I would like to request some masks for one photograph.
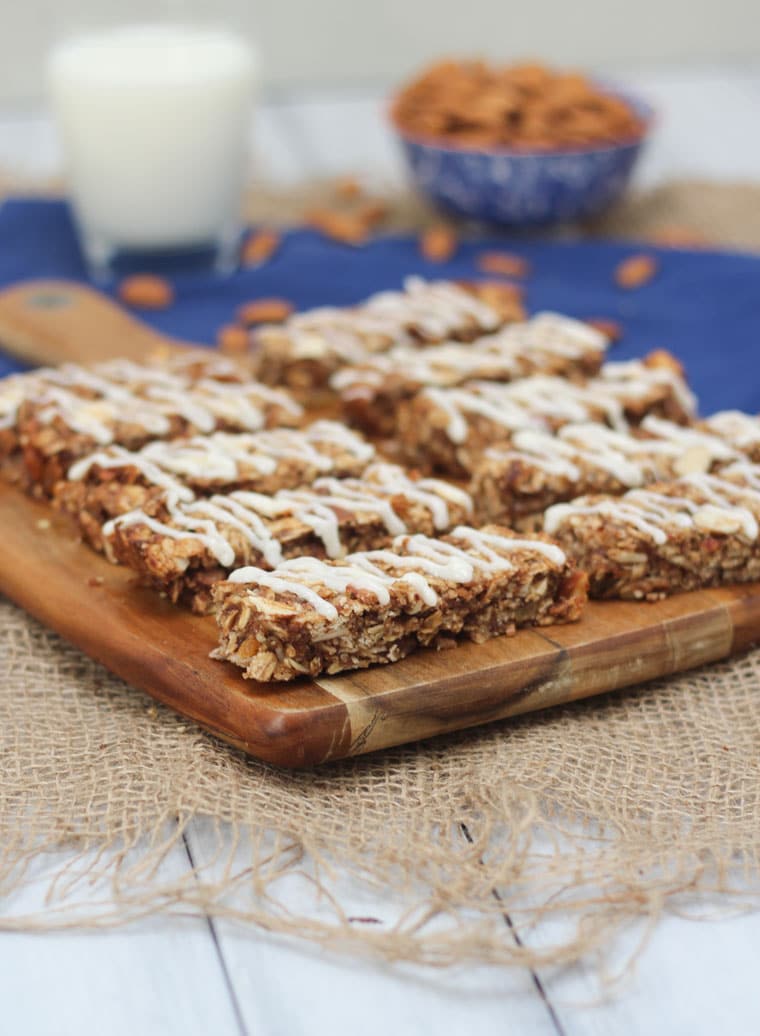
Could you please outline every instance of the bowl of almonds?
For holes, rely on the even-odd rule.
[[[439,208],[472,219],[513,227],[531,227],[572,221],[599,213],[622,196],[652,124],[652,111],[644,102],[591,79],[581,73],[557,71],[540,64],[496,66],[480,61],[450,61],[435,63],[402,88],[391,101],[390,116],[416,187]]]

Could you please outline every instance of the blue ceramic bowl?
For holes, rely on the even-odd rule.
[[[410,136],[394,125],[417,189],[439,208],[475,220],[518,228],[567,222],[599,213],[621,196],[627,186],[651,125],[653,111],[640,101],[615,91],[642,117],[644,128],[638,137],[615,145],[550,151],[508,150],[470,150]]]

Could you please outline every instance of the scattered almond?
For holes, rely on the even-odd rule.
[[[306,222],[326,236],[342,243],[356,246],[363,245],[367,241],[369,229],[365,222],[356,215],[343,213],[328,209],[315,209],[306,214]]]
[[[248,236],[241,250],[241,263],[246,266],[256,266],[268,261],[276,252],[279,248],[281,243],[281,235],[275,231],[270,229],[263,229]]]
[[[222,352],[232,355],[239,355],[247,352],[250,344],[248,331],[242,326],[234,324],[230,324],[220,327],[217,333],[216,340],[218,346]]]
[[[627,289],[636,289],[651,281],[658,269],[658,261],[654,256],[643,254],[638,254],[629,257],[618,264],[615,270],[614,277],[616,283],[621,287]]]
[[[458,239],[453,229],[445,224],[434,224],[422,233],[419,243],[421,253],[429,262],[438,263],[445,262],[452,258],[458,248]]]
[[[350,201],[355,200],[363,194],[363,189],[357,177],[351,175],[347,175],[337,179],[334,184],[334,192],[336,197],[342,200]]]
[[[520,256],[506,252],[487,252],[480,255],[477,260],[477,266],[482,272],[510,277],[523,278],[529,276],[531,268],[527,260]]]
[[[46,518],[43,518],[36,521],[36,526],[39,530],[44,531],[50,528],[51,524],[50,520]]]
[[[585,323],[599,331],[608,338],[610,342],[614,343],[618,341],[623,337],[624,331],[622,325],[618,322],[609,318],[596,317],[587,319]]]
[[[171,305],[174,300],[174,291],[170,283],[160,276],[144,274],[125,277],[118,286],[118,295],[125,304],[138,308],[153,309],[165,308]]]
[[[241,306],[238,311],[238,318],[242,324],[247,325],[266,323],[279,323],[285,320],[293,311],[293,305],[285,299],[275,298],[254,300]]]

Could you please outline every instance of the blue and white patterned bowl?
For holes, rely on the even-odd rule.
[[[614,91],[630,104],[643,120],[644,129],[637,138],[617,144],[573,150],[538,151],[518,150],[468,150],[410,136],[394,126],[417,188],[437,206],[455,214],[480,221],[519,228],[567,222],[599,213],[617,199],[626,188],[652,122],[652,110],[640,101]]]

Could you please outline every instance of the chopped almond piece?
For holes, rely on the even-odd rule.
[[[530,275],[531,269],[529,262],[521,256],[506,252],[487,252],[480,255],[477,260],[477,265],[480,270],[489,274],[503,275],[509,277],[524,278]]]
[[[424,231],[420,238],[420,250],[425,258],[430,262],[437,263],[445,262],[452,258],[458,248],[458,239],[453,229],[445,224],[435,224]]]
[[[293,305],[285,299],[274,298],[256,300],[245,304],[238,309],[238,317],[242,324],[247,326],[255,324],[268,323],[282,323],[293,311]]]
[[[230,324],[222,326],[218,331],[216,338],[217,344],[221,351],[228,354],[237,355],[247,352],[250,344],[249,334],[245,328],[235,324]]]
[[[470,290],[482,301],[496,311],[504,322],[518,322],[527,319],[527,311],[523,303],[524,289],[521,285],[504,281],[488,281],[484,282],[464,282],[464,286]]]
[[[658,349],[652,351],[646,355],[643,362],[646,367],[653,369],[663,369],[668,370],[681,377],[685,377],[685,370],[682,363],[671,353],[664,349]]]
[[[342,213],[328,209],[316,209],[306,214],[306,222],[326,236],[342,243],[357,246],[364,244],[368,237],[369,229],[365,222],[355,215]]]
[[[280,247],[282,237],[276,231],[269,229],[265,229],[252,233],[244,242],[241,252],[241,263],[246,266],[253,266],[261,264],[270,259]]]
[[[624,331],[622,325],[614,319],[601,317],[587,318],[585,323],[599,331],[603,334],[613,343],[618,341],[622,338]]]
[[[118,294],[122,302],[135,308],[154,309],[161,309],[170,306],[174,300],[174,291],[170,283],[163,278],[158,276],[145,274],[125,277],[118,286]]]
[[[618,286],[627,289],[636,289],[651,281],[658,269],[658,261],[654,256],[643,254],[638,254],[629,257],[618,264],[615,270],[614,279]]]

